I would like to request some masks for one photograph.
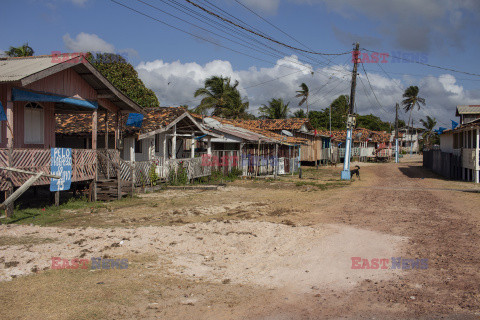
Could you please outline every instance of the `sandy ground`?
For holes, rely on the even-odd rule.
[[[257,181],[239,181],[217,191],[173,190],[143,195],[134,206],[79,216],[53,227],[16,225],[0,226],[0,300],[6,308],[0,309],[0,318],[57,319],[101,318],[220,319],[276,319],[361,318],[434,319],[438,318],[465,319],[480,319],[480,195],[459,190],[478,188],[470,183],[445,181],[421,168],[417,157],[406,156],[400,165],[390,164],[361,165],[362,179],[344,187],[321,190],[312,185],[295,185],[299,178],[286,177],[277,182]],[[94,257],[129,259],[129,268],[124,270],[51,270],[51,257],[90,259]],[[368,259],[397,257],[428,260],[428,268],[411,270],[383,269],[352,269],[352,256]],[[324,183],[334,179],[342,168],[336,167],[307,173],[302,182]]]

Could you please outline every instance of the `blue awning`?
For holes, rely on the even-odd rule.
[[[12,101],[19,101],[42,102],[58,102],[94,109],[98,109],[98,103],[94,101],[83,100],[61,96],[53,94],[48,94],[40,93],[24,90],[13,88],[12,91]]]

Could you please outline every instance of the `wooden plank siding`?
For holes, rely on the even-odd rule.
[[[312,162],[320,160],[324,160],[322,158],[323,152],[322,154],[323,143],[322,138],[314,135],[297,132],[293,132],[293,135],[296,137],[307,139],[307,144],[301,146],[301,154],[300,161]]]
[[[26,86],[25,88],[37,91],[47,92],[70,97],[76,96],[86,100],[97,100],[97,95],[95,89],[88,84],[79,74],[72,69],[67,69],[34,82]]]
[[[0,101],[3,107],[5,114],[7,114],[7,93],[11,88],[12,87],[8,84],[0,84]],[[0,148],[6,148],[7,146],[7,128],[5,120],[0,122],[1,137],[0,144]]]

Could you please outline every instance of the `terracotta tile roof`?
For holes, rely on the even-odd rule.
[[[168,125],[176,119],[186,112],[186,109],[181,107],[158,107],[160,108],[146,109],[145,110],[147,113],[143,121],[142,126],[140,133],[146,133],[160,128]]]
[[[355,128],[353,134],[353,142],[362,142],[369,141],[381,143],[382,142],[386,142],[390,141],[390,133],[375,131],[363,128]],[[332,130],[332,139],[338,141],[346,141],[346,130]],[[330,136],[330,130],[321,130],[316,132],[321,135]]]
[[[258,121],[256,120],[233,120],[221,118],[213,116],[208,116],[218,121],[223,124],[227,124],[242,128],[267,137],[277,141],[286,143],[287,144],[303,144],[307,142],[307,140],[302,138],[294,137],[287,137],[262,128],[258,128],[257,126],[250,123],[252,121]],[[192,116],[200,121],[202,120],[202,116],[197,114],[191,113]]]
[[[80,135],[91,134],[92,130],[92,114],[55,114],[56,123],[55,132],[58,134],[70,135],[74,135],[76,134]],[[105,113],[98,113],[98,119],[97,130],[98,134],[105,134]],[[138,128],[130,127],[126,127],[127,114],[121,114],[121,127],[127,129],[123,131],[132,133],[139,130]],[[113,114],[109,114],[108,122],[109,132],[111,134],[113,134],[115,130],[115,120]]]
[[[125,125],[129,114],[121,114],[121,127],[123,133],[132,133],[136,132],[145,133],[158,129],[169,124],[187,111],[180,107],[160,107],[153,109],[146,109],[146,114],[143,121],[141,129]],[[91,134],[92,114],[56,114],[56,133],[59,134],[71,135],[78,134]],[[100,135],[105,133],[105,125],[104,121],[105,117],[105,113],[99,113],[98,118],[97,131]],[[109,133],[114,133],[115,127],[115,119],[113,114],[109,114],[108,123],[109,129]]]
[[[283,130],[300,130],[304,124],[308,130],[314,130],[310,123],[308,119],[300,118],[290,118],[288,119],[274,119],[252,120],[232,120],[236,123],[243,123],[249,126],[268,130],[272,131]]]

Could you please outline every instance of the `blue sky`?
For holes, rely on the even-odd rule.
[[[241,93],[249,100],[252,113],[272,98],[280,97],[289,101],[293,110],[297,108],[298,100],[294,96],[299,84],[306,81],[312,95],[310,109],[319,110],[326,107],[337,95],[349,93],[349,75],[352,65],[349,55],[327,57],[332,60],[326,66],[324,56],[304,56],[300,53],[263,40],[257,40],[276,50],[267,55],[234,43],[169,16],[152,7],[133,0],[117,1],[193,34],[189,35],[173,29],[107,0],[38,0],[14,1],[6,0],[0,13],[0,49],[7,50],[10,45],[19,45],[27,41],[37,54],[48,54],[52,52],[97,51],[122,53],[134,65],[147,86],[155,91],[162,105],[199,104],[193,97],[193,91],[200,86],[206,77],[216,74],[221,74],[240,81]],[[397,0],[387,2],[383,0],[242,0],[242,3],[283,30],[295,40],[273,28],[233,0],[194,0],[205,8],[215,5],[234,17],[280,41],[296,47],[305,48],[302,43],[315,51],[337,53],[350,51],[354,41],[359,41],[362,48],[393,54],[416,54],[431,64],[480,74],[478,62],[480,3],[474,0]],[[373,113],[386,120],[393,120],[395,102],[400,100],[403,88],[409,85],[418,85],[422,96],[427,100],[427,105],[416,117],[435,116],[445,127],[453,117],[456,104],[480,104],[480,77],[431,68],[412,63],[393,63],[391,56],[386,64],[364,63],[368,80],[361,66],[359,84],[357,88],[357,110],[361,113]],[[146,3],[208,29],[213,29],[167,5],[178,3],[194,11],[197,17],[200,11],[184,0],[141,0]],[[225,33],[226,26],[214,31],[224,37],[238,41]],[[246,55],[233,52],[225,47],[242,52]],[[192,35],[201,37],[217,44],[213,44]],[[211,16],[216,26],[220,23]]]

